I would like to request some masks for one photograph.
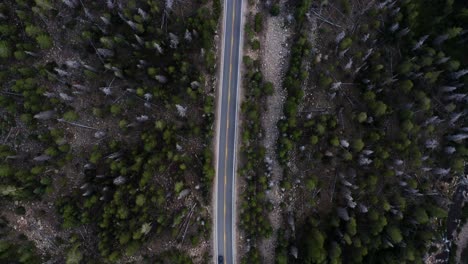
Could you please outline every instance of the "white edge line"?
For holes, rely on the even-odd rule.
[[[233,229],[232,235],[233,239],[233,264],[236,263],[236,251],[237,247],[236,243],[237,239],[237,234],[236,229],[237,225],[236,208],[237,207],[236,200],[237,190],[236,185],[237,155],[237,147],[238,133],[237,128],[238,116],[240,101],[239,93],[243,82],[242,81],[240,72],[242,68],[242,52],[244,44],[243,41],[244,23],[243,25],[244,15],[244,9],[243,0],[240,0],[240,28],[239,47],[237,77],[238,81],[236,98],[237,98],[236,104],[235,119],[235,125],[234,149],[233,176],[233,184],[232,201],[233,207],[232,205]]]
[[[221,47],[221,63],[219,73],[220,78],[217,85],[219,89],[218,97],[217,110],[217,117],[215,134],[216,138],[215,155],[215,177],[214,184],[215,186],[213,195],[214,201],[214,205],[213,210],[215,211],[214,216],[214,227],[213,232],[214,240],[214,252],[213,256],[214,260],[214,263],[217,263],[218,248],[217,233],[218,204],[217,196],[218,192],[218,179],[219,173],[218,169],[219,163],[219,148],[220,136],[221,112],[223,76],[224,62],[225,32],[227,20],[227,0],[223,0],[223,22],[221,28],[221,36],[222,40]]]

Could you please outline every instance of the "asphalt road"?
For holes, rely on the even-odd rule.
[[[224,21],[222,47],[221,70],[221,79],[218,103],[217,145],[218,149],[216,151],[217,159],[215,195],[216,203],[214,245],[215,243],[215,262],[218,263],[218,256],[223,256],[224,262],[230,264],[235,263],[235,196],[236,152],[238,117],[238,105],[239,73],[242,31],[241,29],[242,17],[242,0],[224,0]]]

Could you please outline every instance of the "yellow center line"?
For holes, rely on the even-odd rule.
[[[226,124],[226,134],[225,140],[226,138],[225,147],[225,160],[224,183],[224,249],[223,254],[226,255],[226,212],[227,208],[226,203],[227,176],[227,168],[228,150],[229,120],[230,98],[231,83],[232,75],[232,58],[234,38],[234,31],[235,9],[235,4],[236,0],[233,1],[232,20],[232,24],[231,37],[230,60],[230,65],[228,83],[228,97]]]

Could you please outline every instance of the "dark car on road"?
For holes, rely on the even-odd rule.
[[[218,264],[223,264],[224,262],[223,256],[219,255],[221,256],[218,256]]]

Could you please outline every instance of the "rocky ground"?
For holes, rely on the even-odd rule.
[[[290,37],[292,30],[285,24],[288,14],[284,5],[286,1],[280,1],[281,11],[279,16],[266,16],[264,26],[263,36],[261,36],[261,43],[264,43],[261,53],[262,71],[265,80],[273,83],[275,90],[274,95],[267,97],[267,108],[266,112],[263,116],[262,124],[265,132],[265,136],[263,144],[266,149],[266,160],[271,170],[271,176],[270,180],[271,190],[267,194],[273,205],[273,210],[269,216],[275,234],[277,229],[282,223],[282,208],[279,206],[283,198],[279,185],[282,175],[282,170],[276,158],[276,143],[278,136],[277,122],[282,117],[283,107],[286,95],[286,91],[282,85],[284,75],[287,65],[289,54]],[[274,235],[261,243],[260,249],[263,255],[264,263],[274,263],[274,255],[276,244],[276,236]]]
[[[464,263],[461,261],[467,261],[466,259],[464,260],[462,258],[462,251],[468,247],[468,223],[462,227],[460,232],[459,232],[457,237],[455,241],[453,241],[457,244],[457,248],[456,257],[457,263]]]

